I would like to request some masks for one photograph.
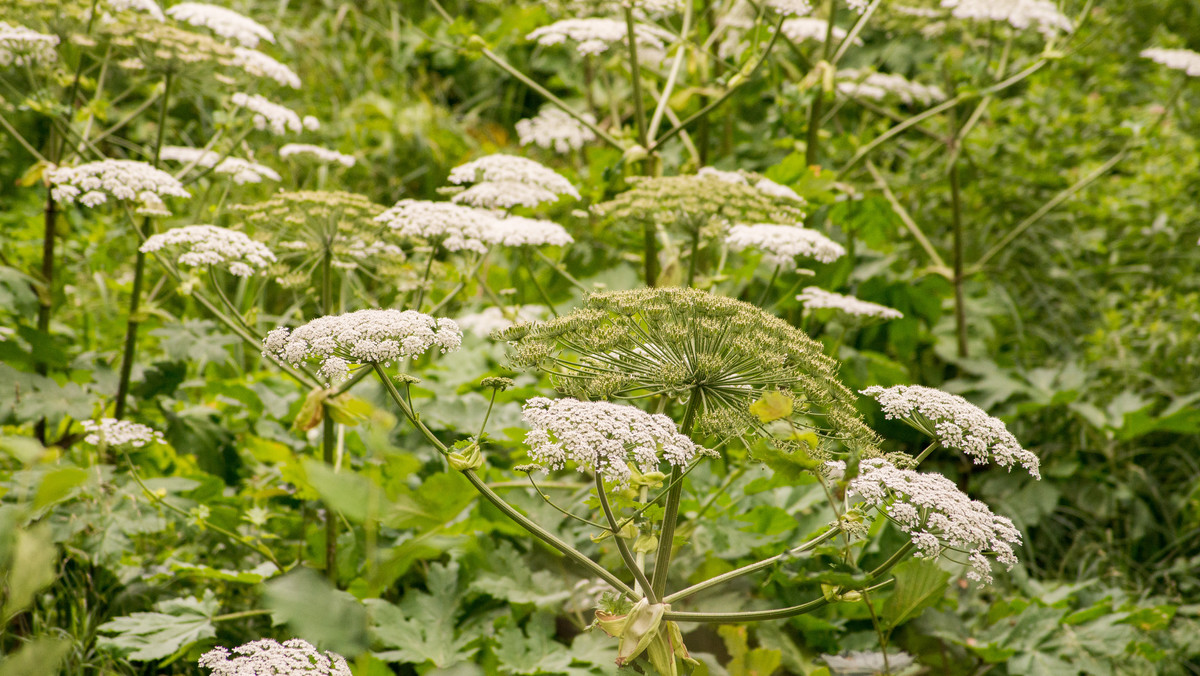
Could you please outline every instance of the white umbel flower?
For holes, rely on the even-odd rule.
[[[267,55],[256,50],[244,47],[235,47],[232,65],[240,68],[249,74],[258,77],[265,77],[273,80],[280,84],[295,89],[299,89],[301,85],[300,79],[291,69]]]
[[[997,560],[1009,570],[1018,562],[1012,546],[1021,542],[1021,535],[1008,518],[996,515],[983,503],[972,499],[958,489],[954,482],[939,474],[902,470],[881,458],[862,460],[859,476],[849,482],[849,492],[860,495],[868,505],[879,508],[904,531],[911,535],[918,557],[937,557],[945,545],[968,553],[971,570],[967,573],[970,579],[990,583],[992,566],[988,552],[994,553]]]
[[[107,0],[107,4],[109,8],[115,11],[135,11],[148,14],[150,17],[160,22],[165,20],[165,16],[159,5],[153,0]]]
[[[301,361],[312,360],[320,362],[319,374],[331,383],[348,379],[351,364],[387,364],[408,357],[418,356],[435,347],[444,352],[460,349],[462,336],[461,331],[452,319],[438,319],[419,312],[390,309],[368,309],[354,312],[317,318],[293,330],[282,327],[270,331],[264,340],[264,356],[272,355],[287,363],[298,365]]]
[[[282,644],[270,639],[262,639],[234,648],[232,657],[228,648],[217,647],[201,656],[198,666],[211,670],[211,676],[353,676],[344,657],[332,652],[322,653],[302,639],[291,639]]]
[[[558,199],[558,195],[539,186],[512,181],[489,181],[476,184],[452,196],[452,202],[485,209],[506,210],[520,206],[530,208],[535,208],[543,204],[554,202]]]
[[[781,28],[783,35],[794,42],[814,41],[824,44],[830,24],[827,20],[809,17],[799,17],[785,20],[782,24]],[[848,35],[844,29],[833,26],[832,39],[837,43],[842,42]],[[862,42],[857,36],[852,44],[861,46]]]
[[[139,249],[145,253],[155,252],[168,247],[178,247],[183,251],[178,258],[178,264],[195,267],[224,265],[236,276],[247,277],[264,268],[276,260],[274,253],[266,246],[249,238],[244,233],[212,225],[190,225],[172,229],[149,237]]]
[[[438,244],[450,251],[470,250],[481,254],[487,251],[490,235],[498,220],[491,212],[451,203],[406,199],[398,202],[374,219],[397,231],[402,236],[421,238]]]
[[[956,18],[968,20],[989,21],[1004,21],[1020,31],[1034,26],[1047,40],[1060,32],[1071,33],[1074,27],[1070,19],[1060,12],[1055,2],[1048,0],[942,0],[941,7],[952,9],[951,14]]]
[[[596,138],[594,132],[572,116],[557,108],[545,107],[535,117],[521,120],[516,123],[515,127],[521,146],[532,144],[561,153],[577,150]],[[594,125],[596,119],[589,113],[582,113],[583,118]]]
[[[1168,68],[1182,71],[1187,75],[1193,77],[1200,77],[1200,53],[1185,49],[1148,48],[1142,51],[1140,55]]]
[[[104,418],[98,421],[87,420],[80,423],[87,433],[84,437],[84,442],[94,446],[104,446],[108,448],[127,446],[138,448],[150,443],[165,443],[162,433],[144,425],[128,421],[111,418]]]
[[[453,168],[448,178],[449,182],[458,185],[489,182],[515,182],[540,188],[556,195],[567,195],[577,200],[581,198],[578,190],[563,176],[533,160],[516,156],[498,153],[486,156]]]
[[[611,46],[624,44],[627,36],[627,25],[623,19],[593,17],[565,19],[536,29],[527,35],[527,39],[535,41],[544,46],[563,44],[569,40],[576,43],[576,50],[581,55],[594,55],[606,52]],[[639,22],[635,24],[634,32],[638,45],[656,50],[662,50],[666,44],[672,42],[675,36],[656,26]]]
[[[774,197],[788,199],[802,204],[806,202],[803,197],[790,188],[764,177],[757,177],[753,185],[759,191]],[[739,171],[731,171],[721,170],[707,166],[698,170],[697,175],[702,177],[714,179],[729,183],[744,185],[750,185],[751,178]]]
[[[927,104],[946,99],[945,93],[939,87],[926,85],[909,80],[900,75],[880,73],[862,70],[846,69],[837,72],[837,90],[846,96],[877,100],[894,97],[906,104],[920,103]]]
[[[853,317],[872,318],[884,320],[899,319],[903,317],[903,313],[886,306],[861,300],[855,297],[827,291],[818,287],[811,286],[806,288],[795,298],[802,302],[806,310],[821,309],[830,309]]]
[[[975,465],[993,462],[1002,467],[1009,468],[1018,464],[1028,470],[1033,477],[1040,478],[1038,457],[1022,447],[1002,422],[960,396],[924,386],[899,386],[887,387],[873,386],[861,391],[879,402],[887,418],[900,420],[936,439],[944,447],[960,451],[971,457]]]
[[[766,0],[765,5],[782,15],[787,16],[804,16],[808,14],[812,11],[812,6],[809,0]]]
[[[885,671],[885,661],[883,653],[866,651],[852,651],[843,656],[829,655],[821,655],[829,669],[831,674],[839,676],[874,676]],[[886,666],[893,674],[914,664],[914,658],[906,653],[900,652],[887,654]]]
[[[736,225],[731,228],[726,238],[726,244],[732,249],[738,251],[748,248],[761,249],[764,253],[763,260],[771,264],[782,265],[793,263],[796,257],[812,258],[823,263],[831,263],[846,253],[842,246],[820,233],[810,229],[796,226],[769,224],[755,224],[753,225]]]
[[[166,14],[177,20],[196,26],[207,28],[220,37],[234,40],[245,47],[256,48],[261,40],[274,43],[276,38],[271,31],[261,24],[235,11],[222,7],[204,3],[184,2],[167,8]]]
[[[218,153],[201,149],[179,146],[164,146],[160,152],[160,160],[171,161],[208,168],[215,167],[213,173],[230,176],[236,184],[259,183],[265,180],[280,181],[282,177],[274,170],[263,165],[236,157],[226,157],[222,159]]]
[[[14,25],[0,21],[0,66],[21,66],[52,63],[58,59],[56,49],[60,39],[54,35],[44,34],[20,25]]]
[[[321,163],[337,163],[348,168],[355,166],[357,160],[354,156],[345,154],[319,146],[308,144],[287,144],[279,149],[278,153],[281,158],[298,157],[310,157]]]
[[[306,128],[304,122],[298,114],[285,106],[274,103],[259,95],[249,95],[240,92],[233,94],[231,100],[235,106],[245,108],[253,113],[253,122],[256,128],[260,130],[269,129],[274,135],[283,135],[289,132],[300,133]]]
[[[104,203],[110,198],[122,201],[138,201],[156,208],[161,208],[163,197],[170,196],[188,198],[190,194],[177,179],[145,162],[126,160],[105,159],[73,167],[60,167],[48,172],[47,177],[52,187],[52,196],[56,201],[69,203],[76,201],[88,207],[94,207]]]
[[[498,220],[486,234],[488,241],[496,245],[516,247],[521,246],[566,246],[574,241],[570,234],[560,225],[549,221],[517,216],[511,216]]]
[[[461,316],[455,319],[460,328],[482,338],[490,336],[494,331],[506,329],[517,323],[522,324],[541,320],[545,315],[547,307],[540,305],[525,305],[512,308],[510,314],[515,314],[516,321],[509,319],[501,308],[493,306],[477,312]]]
[[[595,471],[607,480],[622,486],[628,483],[633,465],[642,473],[657,471],[664,460],[676,468],[686,465],[699,454],[716,454],[699,446],[678,431],[674,421],[662,414],[650,414],[634,406],[598,401],[585,402],[570,398],[554,399],[537,397],[527,401],[524,408],[524,419],[532,428],[525,438],[531,459],[546,471],[562,469],[568,462],[574,462],[580,472]]]

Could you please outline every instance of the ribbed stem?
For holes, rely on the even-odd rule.
[[[656,555],[652,581],[653,594],[660,597],[664,594],[672,552],[672,544],[677,521],[683,483],[680,479],[682,471],[678,466],[674,466],[670,475],[671,486],[665,506],[662,526]],[[681,433],[690,437],[699,404],[699,393],[693,390],[685,410],[684,417],[681,426]]]
[[[658,604],[658,597],[635,558],[620,534],[620,527],[608,501],[602,474],[598,470],[595,474],[595,483],[599,502],[612,531],[612,537],[626,566],[633,574],[638,584],[651,604]]]

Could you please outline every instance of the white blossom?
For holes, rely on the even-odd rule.
[[[839,481],[844,478],[846,469],[846,462],[842,460],[833,460],[822,463],[820,470],[822,475],[827,479],[831,481]]]
[[[1021,535],[1008,518],[993,514],[986,504],[972,499],[957,488],[953,481],[940,474],[899,469],[882,458],[862,460],[859,476],[850,481],[849,492],[860,495],[868,505],[879,508],[905,532],[911,535],[918,556],[931,558],[939,555],[943,545],[967,552],[971,566],[968,577],[976,581],[991,582],[991,562],[986,553],[993,552],[1000,563],[1010,570],[1017,561],[1012,545],[1021,543]]]
[[[518,121],[515,126],[521,146],[532,144],[561,153],[577,150],[596,138],[594,132],[572,116],[557,108],[547,106],[534,117]],[[582,117],[590,123],[595,124],[595,118],[589,113],[583,113]]]
[[[569,40],[577,43],[576,50],[580,55],[592,55],[604,53],[614,44],[621,45],[625,43],[627,36],[627,26],[624,19],[594,17],[565,19],[536,29],[527,35],[527,39],[536,41],[541,45],[546,46],[562,44]],[[674,40],[674,36],[669,32],[650,24],[639,22],[635,24],[634,32],[638,45],[662,51],[666,44]]]
[[[47,177],[52,187],[52,196],[57,202],[70,202],[77,201],[88,207],[94,207],[104,203],[110,198],[123,201],[139,201],[152,208],[163,210],[161,197],[170,196],[188,198],[190,194],[177,179],[145,162],[126,160],[105,159],[73,167],[59,167],[48,172]]]
[[[753,187],[759,191],[774,197],[792,200],[804,204],[804,198],[790,188],[764,177],[756,177]],[[750,185],[751,178],[739,171],[727,171],[708,166],[698,169],[697,175],[703,177],[719,180],[728,183],[743,185]]]
[[[821,309],[830,309],[854,317],[874,318],[884,320],[898,319],[903,317],[902,313],[892,308],[878,304],[869,302],[850,296],[827,291],[818,287],[811,286],[804,289],[795,299],[802,302],[806,310]]]
[[[267,55],[254,49],[242,47],[235,47],[232,65],[241,68],[249,74],[258,77],[266,77],[273,80],[282,85],[288,86],[294,89],[299,89],[301,85],[300,79],[291,69]]]
[[[514,182],[536,187],[557,195],[567,195],[579,200],[580,196],[579,192],[566,178],[533,160],[516,156],[498,153],[486,156],[454,168],[448,178],[449,182],[458,185],[489,182]]]
[[[107,0],[106,4],[111,9],[115,11],[136,11],[148,14],[154,19],[158,21],[165,21],[165,16],[159,5],[153,0]]]
[[[870,4],[870,0],[846,0],[847,7],[860,15],[864,13],[866,9]]]
[[[785,20],[782,24],[781,29],[784,35],[794,42],[814,41],[824,43],[829,30],[829,22],[823,19],[808,17],[799,17]],[[832,38],[835,43],[839,43],[847,37],[847,31],[834,25],[832,34]],[[861,45],[862,41],[857,36],[852,44]]]
[[[226,157],[222,159],[218,153],[201,149],[179,146],[164,146],[160,152],[160,160],[173,161],[209,168],[215,165],[214,173],[230,176],[236,184],[258,183],[265,179],[279,182],[282,178],[275,170],[260,164],[236,157]]]
[[[332,652],[322,653],[302,639],[291,639],[281,644],[271,639],[262,639],[234,648],[232,657],[229,650],[223,647],[217,647],[201,656],[198,665],[211,670],[211,676],[353,676],[344,657]]]
[[[727,245],[732,249],[738,251],[748,248],[755,248],[764,251],[764,261],[772,264],[781,265],[792,263],[797,256],[809,257],[823,263],[830,263],[845,254],[845,248],[817,231],[797,226],[766,224],[736,225],[731,228],[725,240]]]
[[[945,92],[938,87],[911,81],[899,75],[873,72],[869,71],[848,69],[837,72],[837,90],[847,96],[878,100],[894,96],[904,103],[911,104],[915,102],[926,104],[946,99]]]
[[[60,42],[56,35],[43,34],[21,25],[14,25],[0,21],[0,66],[20,66],[51,63],[57,59],[56,48]]]
[[[941,17],[943,13],[936,9],[912,6],[900,5],[892,5],[889,9],[903,15],[928,19]]]
[[[510,308],[510,313],[515,315],[516,321],[509,319],[501,308],[493,306],[475,313],[464,315],[455,319],[462,330],[471,332],[477,336],[485,338],[491,335],[493,331],[507,329],[516,323],[523,324],[540,320],[545,315],[547,307],[540,305],[525,305]]]
[[[558,197],[555,193],[536,185],[511,181],[489,181],[476,184],[456,194],[451,198],[453,202],[486,209],[507,210],[519,206],[535,208],[543,204],[556,201]]]
[[[1034,478],[1040,478],[1038,457],[1022,447],[1002,422],[960,396],[924,386],[898,386],[888,387],[872,386],[861,392],[879,401],[887,419],[898,419],[933,437],[944,447],[961,451],[972,458],[975,464],[985,464],[990,461],[1009,469],[1017,463],[1026,468]]]
[[[677,468],[685,465],[699,454],[714,454],[678,432],[674,421],[662,414],[650,414],[634,406],[600,401],[585,402],[570,398],[552,399],[537,397],[527,401],[524,408],[524,419],[532,428],[525,437],[531,459],[546,471],[562,469],[568,461],[575,463],[579,471],[595,471],[618,485],[626,485],[631,477],[631,465],[643,473],[657,471],[662,460]]]
[[[1060,12],[1056,4],[1050,0],[942,0],[941,7],[952,9],[951,14],[956,18],[968,20],[993,21],[1005,21],[1018,30],[1024,30],[1035,24],[1038,31],[1047,39],[1061,32],[1069,33],[1073,31],[1073,25],[1069,18]]]
[[[310,156],[323,163],[338,163],[348,168],[356,165],[356,157],[311,144],[287,144],[279,149],[278,153],[281,158],[286,158],[294,156]]]
[[[264,356],[273,355],[285,362],[295,365],[310,359],[321,363],[318,373],[331,383],[348,379],[350,364],[387,364],[408,357],[419,356],[435,346],[444,352],[460,349],[462,333],[451,319],[433,317],[416,311],[401,311],[393,309],[368,309],[339,315],[322,316],[292,330],[282,327],[270,331],[264,340]]]
[[[81,421],[81,425],[87,433],[84,437],[84,442],[96,446],[104,446],[110,448],[128,445],[136,448],[144,446],[149,443],[165,443],[162,433],[144,425],[124,420],[118,420],[114,418],[104,418],[98,421],[90,420]]]
[[[561,225],[545,220],[514,216],[510,216],[496,221],[485,234],[488,241],[493,244],[505,246],[565,246],[575,241]]]
[[[852,651],[843,656],[829,655],[821,655],[832,674],[838,676],[874,676],[885,671],[885,661],[883,653],[866,651]],[[887,654],[886,666],[891,672],[895,673],[912,665],[915,660],[912,656],[903,652]]]
[[[709,166],[705,166],[698,170],[697,175],[704,177],[711,178],[725,182],[743,185],[748,185],[748,179],[737,171],[730,171],[722,170]]]
[[[450,251],[468,250],[485,253],[488,247],[489,235],[498,220],[491,212],[452,203],[406,199],[398,202],[374,219],[397,231],[401,236],[418,237],[438,244]]]
[[[809,0],[766,0],[765,5],[782,15],[787,16],[803,16],[808,14],[813,10]]]
[[[1187,76],[1200,77],[1200,53],[1185,49],[1148,48],[1142,51],[1140,55],[1168,68],[1183,71]]]
[[[803,204],[806,202],[803,197],[788,187],[766,178],[761,178],[753,185],[756,189],[762,192],[775,197],[792,200]]]
[[[260,95],[249,95],[240,92],[233,94],[231,100],[235,106],[245,108],[254,114],[253,121],[256,128],[260,130],[269,129],[274,135],[284,135],[289,131],[297,133],[302,132],[305,128],[300,116],[289,108],[272,102]]]
[[[167,247],[179,247],[184,251],[178,258],[178,264],[195,267],[225,265],[233,275],[244,277],[251,276],[255,271],[267,268],[276,258],[272,251],[264,245],[251,239],[242,232],[211,225],[190,225],[172,229],[149,237],[139,249],[145,253],[155,252]]]
[[[274,44],[275,38],[272,32],[261,24],[233,10],[211,4],[192,2],[184,2],[167,8],[166,14],[177,20],[196,26],[206,27],[221,37],[235,40],[243,46],[253,48],[258,46],[260,39]]]

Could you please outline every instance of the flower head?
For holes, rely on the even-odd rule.
[[[1187,75],[1193,77],[1200,77],[1200,53],[1185,49],[1148,48],[1142,51],[1140,55],[1168,68],[1183,71]]]
[[[84,442],[96,446],[105,446],[109,448],[119,447],[128,445],[136,448],[144,446],[149,443],[165,443],[162,433],[144,425],[124,420],[119,420],[112,418],[104,418],[98,421],[87,420],[80,423],[87,433],[84,437]]]
[[[531,459],[546,471],[562,469],[567,462],[574,462],[579,471],[595,471],[618,485],[626,485],[631,477],[631,466],[643,473],[658,471],[661,461],[676,467],[684,466],[699,454],[715,455],[712,451],[702,448],[677,430],[674,421],[662,414],[650,414],[634,406],[598,401],[587,402],[574,399],[552,399],[538,397],[525,402],[524,419],[532,428],[525,438]]]
[[[221,37],[234,40],[246,47],[255,48],[262,39],[273,43],[275,38],[272,32],[261,24],[230,9],[209,4],[193,2],[183,2],[168,8],[166,14],[175,19],[196,26],[206,27]]]
[[[803,16],[809,14],[812,10],[812,6],[809,0],[767,0],[765,4],[768,7],[785,16]]]
[[[356,157],[314,145],[308,144],[287,144],[279,149],[278,153],[281,158],[298,157],[309,157],[321,163],[337,163],[348,168],[353,167],[356,163]]]
[[[824,43],[829,30],[829,24],[828,20],[809,17],[798,17],[785,20],[782,24],[781,29],[784,35],[794,42],[814,41]],[[834,25],[831,36],[835,43],[841,43],[847,36],[847,31]],[[853,44],[861,46],[862,40],[856,37]]]
[[[942,0],[941,7],[952,9],[951,14],[956,18],[968,20],[991,21],[1002,21],[1021,31],[1035,25],[1038,30],[1047,40],[1061,32],[1070,33],[1074,28],[1072,23],[1058,8],[1056,3],[1049,0]]]
[[[540,320],[546,313],[547,307],[540,305],[524,305],[509,309],[516,320],[509,319],[501,308],[493,306],[484,309],[480,311],[461,316],[455,319],[456,323],[465,331],[469,331],[477,336],[486,338],[494,332],[506,329],[516,324],[528,323]]]
[[[511,342],[510,360],[517,368],[538,366],[550,372],[555,387],[568,395],[592,399],[659,393],[682,399],[696,398],[700,428],[715,434],[740,433],[761,427],[748,408],[767,391],[788,390],[797,398],[796,410],[808,417],[797,422],[829,432],[827,436],[855,449],[873,450],[876,438],[854,410],[853,396],[836,378],[836,362],[822,352],[821,346],[796,328],[750,304],[692,289],[658,288],[592,294],[577,310],[546,322],[516,326],[497,335]]]
[[[491,239],[490,235],[498,220],[491,212],[453,203],[406,199],[398,202],[374,219],[394,230],[400,236],[421,238],[440,245],[449,251],[471,250],[480,253],[485,253]]]
[[[936,439],[944,447],[961,451],[971,457],[975,464],[985,464],[990,461],[1008,469],[1017,464],[1025,468],[1036,478],[1040,478],[1038,457],[1022,447],[1002,422],[960,396],[924,386],[898,386],[888,387],[872,386],[861,392],[879,401],[886,418],[900,420]]]
[[[146,13],[155,20],[160,21],[165,21],[165,16],[159,5],[153,0],[106,0],[107,6],[114,11],[133,11]]]
[[[285,86],[295,89],[299,89],[301,85],[300,79],[291,69],[267,55],[254,49],[242,47],[235,47],[231,62],[233,66],[243,69],[247,73],[256,77],[265,77]]]
[[[566,195],[576,199],[581,199],[578,190],[564,177],[535,161],[520,157],[504,154],[492,154],[453,168],[448,178],[449,182],[457,185],[470,184],[482,185],[487,183],[518,184],[541,190],[540,194],[550,196],[540,201],[550,201],[561,195]],[[467,201],[478,206],[489,206],[479,203],[480,199]]]
[[[506,210],[519,206],[535,208],[543,204],[556,201],[558,197],[555,193],[536,185],[512,181],[490,181],[479,183],[453,195],[453,202],[486,209]]]
[[[0,66],[20,66],[52,63],[58,59],[56,50],[60,39],[54,35],[44,34],[20,25],[13,25],[0,20]]]
[[[596,138],[594,132],[579,121],[560,109],[546,106],[534,117],[518,121],[515,126],[521,146],[532,144],[561,153],[577,150]],[[595,119],[590,113],[584,113],[583,117],[591,123],[595,124]]]
[[[213,169],[214,173],[229,176],[237,184],[258,183],[265,179],[275,181],[281,180],[281,176],[274,170],[263,165],[236,157],[222,157],[216,152],[195,148],[176,146],[163,146],[160,152],[160,160],[174,161]]]
[[[271,639],[263,639],[238,646],[231,651],[221,646],[201,655],[198,665],[211,670],[211,676],[352,676],[345,658],[333,652],[322,653],[302,639],[291,639],[281,644]]]
[[[253,121],[256,128],[260,130],[269,129],[273,134],[283,135],[290,131],[296,133],[304,131],[306,127],[299,115],[287,107],[274,103],[259,95],[248,95],[240,92],[233,94],[231,100],[235,106],[245,108],[254,114]]]
[[[823,263],[830,263],[845,254],[845,249],[834,241],[814,230],[796,226],[765,224],[735,225],[729,232],[726,238],[726,243],[731,249],[739,251],[748,248],[757,248],[764,252],[764,260],[769,263],[780,265],[794,263],[794,259],[799,256],[812,258]]]
[[[145,162],[126,160],[105,159],[73,167],[60,167],[49,172],[47,176],[52,187],[52,197],[59,202],[78,202],[88,207],[94,207],[107,202],[109,198],[122,201],[137,201],[156,209],[161,209],[162,197],[171,196],[187,198],[190,194],[177,179]]]
[[[785,187],[757,176],[706,168],[699,175],[646,178],[634,180],[631,188],[608,201],[593,206],[592,211],[610,221],[656,222],[666,225],[678,225],[690,229],[700,228],[714,221],[722,223],[751,222],[801,223],[805,215],[800,197]]]
[[[569,40],[577,43],[576,50],[581,55],[594,55],[604,53],[614,44],[621,44],[626,40],[628,29],[625,21],[621,19],[592,17],[565,19],[537,29],[528,34],[527,39],[537,41],[540,45],[547,46],[562,44]],[[675,39],[672,34],[654,25],[639,22],[635,24],[634,33],[639,46],[659,50]]]
[[[864,318],[886,320],[903,318],[903,313],[883,305],[861,300],[852,296],[834,293],[814,286],[804,288],[795,298],[802,303],[806,310],[816,310],[823,309],[832,310],[847,316],[860,319]]]
[[[838,79],[837,88],[839,92],[847,96],[878,100],[894,97],[906,104],[920,103],[927,104],[946,99],[945,93],[938,87],[911,81],[899,75],[880,73],[863,70],[841,70],[836,73]]]
[[[264,356],[272,355],[287,363],[298,365],[301,361],[312,360],[320,362],[319,374],[331,382],[348,379],[351,364],[389,364],[394,361],[423,354],[431,348],[438,347],[443,353],[460,349],[462,333],[451,319],[437,319],[419,312],[388,309],[368,309],[344,314],[319,317],[293,330],[281,327],[270,331],[264,340]]]
[[[993,514],[986,505],[962,493],[952,481],[942,475],[898,468],[880,457],[862,460],[859,476],[849,482],[849,491],[861,496],[868,505],[879,508],[904,531],[911,535],[919,557],[934,557],[939,555],[943,545],[967,551],[972,569],[967,576],[974,580],[990,583],[992,566],[988,553],[994,553],[998,561],[1010,570],[1017,561],[1012,545],[1021,543],[1021,535],[1009,519]]]
[[[169,247],[178,247],[184,251],[178,258],[179,264],[189,266],[202,266],[225,265],[233,275],[245,277],[265,268],[277,258],[265,245],[251,239],[241,232],[211,225],[191,225],[176,228],[150,236],[140,248],[141,252],[150,253]]]
[[[510,216],[496,221],[484,235],[493,244],[504,246],[565,246],[575,241],[563,227],[550,221],[516,216]]]

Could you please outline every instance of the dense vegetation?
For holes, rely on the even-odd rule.
[[[240,674],[216,647],[297,638],[345,657],[354,674],[1184,674],[1200,672],[1200,254],[1199,54],[1200,46],[1200,8],[1189,0],[766,0],[232,2],[233,16],[204,5],[136,0],[0,0],[0,608],[0,674]]]

